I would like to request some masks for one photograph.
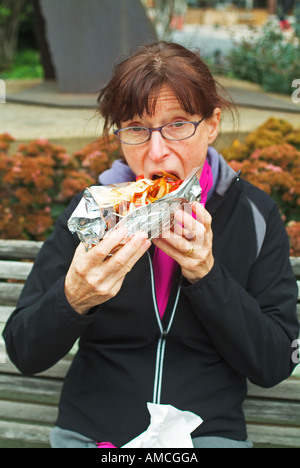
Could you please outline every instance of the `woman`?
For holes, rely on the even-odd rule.
[[[170,404],[183,411],[188,410],[200,416],[204,422],[192,434],[195,447],[249,447],[242,407],[247,392],[246,378],[261,386],[274,386],[292,373],[291,344],[298,336],[299,327],[296,314],[297,288],[289,261],[289,244],[277,207],[267,195],[240,178],[211,146],[218,134],[222,111],[231,105],[218,94],[215,81],[199,56],[176,44],[162,42],[143,47],[117,67],[111,80],[99,95],[99,111],[105,118],[105,133],[113,126],[122,146],[125,162],[119,161],[99,177],[102,184],[132,180],[142,174],[151,180],[166,170],[184,179],[194,167],[203,167],[199,174],[202,191],[201,203],[192,203],[193,215],[179,211],[175,219],[182,228],[181,234],[169,231],[151,243],[144,232],[137,233],[116,253],[107,259],[108,254],[126,237],[126,231],[117,230],[88,252],[67,229],[67,222],[81,196],[77,196],[59,220],[53,234],[41,250],[18,305],[8,322],[4,334],[9,355],[23,374],[34,374],[52,366],[68,352],[79,337],[79,348],[64,383],[57,423],[51,438],[53,447],[91,446],[108,441],[119,448],[147,429],[149,422],[146,402]]]

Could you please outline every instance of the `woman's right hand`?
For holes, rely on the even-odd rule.
[[[112,257],[108,255],[123,242],[128,233],[122,229],[116,229],[90,250],[87,252],[81,242],[76,251],[71,266],[66,276],[65,285],[65,292],[67,300],[74,310],[81,314],[86,314],[92,307],[102,304],[115,296],[119,291],[126,275],[152,244],[144,232],[139,232],[130,238]]]

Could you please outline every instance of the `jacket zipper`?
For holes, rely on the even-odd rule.
[[[155,289],[154,275],[152,261],[149,252],[147,252],[149,260],[151,277],[151,283],[152,295],[156,318],[160,331],[160,337],[158,341],[156,356],[155,372],[153,392],[153,403],[160,404],[161,399],[161,395],[163,372],[163,368],[165,352],[166,340],[172,324],[177,306],[179,298],[180,292],[180,285],[178,288],[177,293],[172,312],[168,325],[166,329],[164,329],[160,316],[157,304]]]
[[[153,267],[151,257],[148,251],[147,253],[150,265],[151,281],[152,295],[156,318],[161,333],[160,337],[158,341],[156,357],[155,372],[153,394],[153,403],[160,404],[161,398],[163,371],[164,358],[165,354],[166,340],[172,324],[177,306],[179,298],[180,292],[180,285],[178,288],[177,293],[172,312],[170,320],[166,331],[163,327],[162,323],[158,309],[156,297]],[[239,179],[241,172],[240,170],[233,179],[223,196],[222,199],[223,202],[224,197],[228,195],[232,188]]]

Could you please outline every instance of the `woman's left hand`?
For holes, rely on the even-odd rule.
[[[176,261],[181,266],[182,274],[190,283],[194,283],[201,279],[209,273],[214,264],[214,259],[212,251],[213,232],[211,227],[212,221],[211,216],[200,203],[194,202],[190,205],[195,217],[194,219],[190,210],[181,210],[175,213],[175,224],[174,228],[163,233],[162,237],[158,239],[153,239],[153,243]]]

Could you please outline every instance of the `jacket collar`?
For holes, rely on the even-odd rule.
[[[235,172],[228,164],[225,160],[222,155],[219,154],[219,174],[217,183],[215,189],[215,193],[222,197],[225,195],[230,188],[233,182],[238,180],[240,175],[240,170],[239,172]]]

